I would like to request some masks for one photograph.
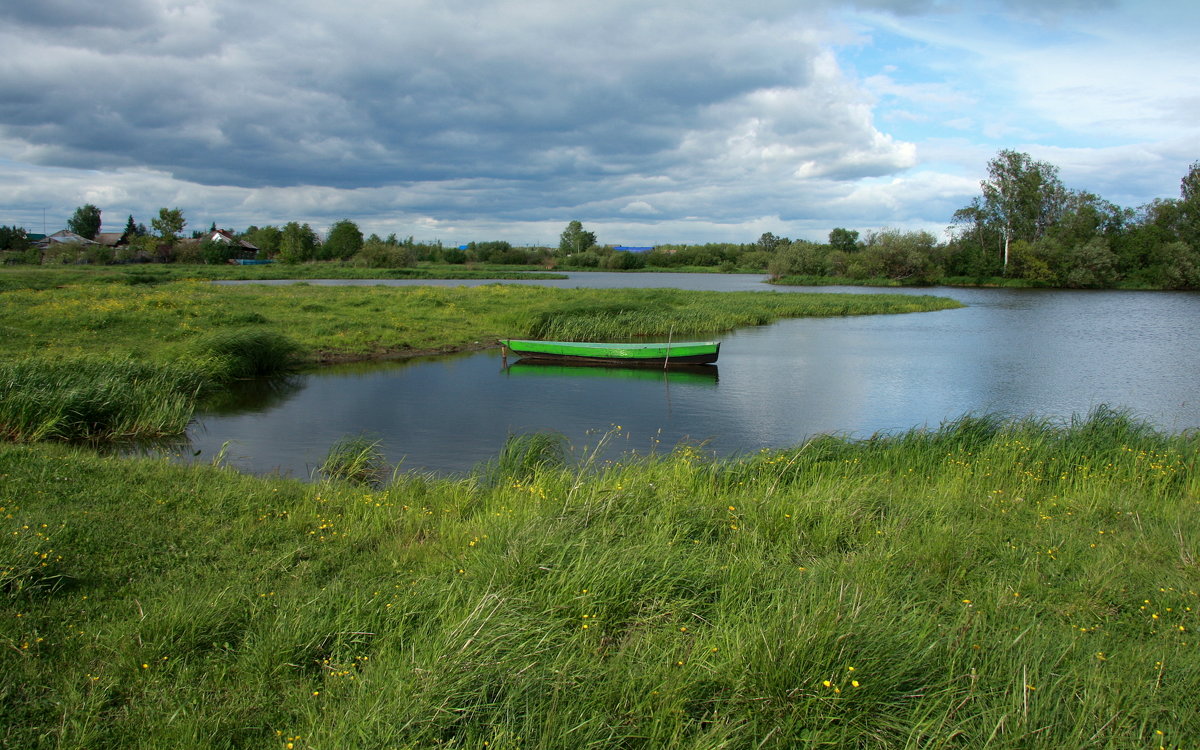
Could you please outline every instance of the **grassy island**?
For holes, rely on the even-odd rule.
[[[41,277],[25,274],[19,288],[0,294],[0,438],[15,440],[134,437],[179,434],[186,425],[196,400],[234,378],[266,374],[299,364],[406,356],[494,347],[498,338],[621,339],[638,336],[709,335],[788,317],[904,313],[960,307],[955,300],[930,296],[886,295],[685,292],[671,289],[562,289],[498,284],[470,287],[321,286],[304,284],[223,286],[197,280],[114,283],[106,275],[88,282],[39,289]]]

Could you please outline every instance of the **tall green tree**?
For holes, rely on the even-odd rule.
[[[298,263],[315,259],[318,243],[317,236],[308,223],[302,225],[294,221],[286,224],[281,233],[280,240],[279,259],[286,263]]]
[[[127,243],[135,237],[138,236],[138,229],[135,223],[132,215],[129,215],[124,229],[122,235],[122,239]]]
[[[584,230],[582,223],[577,220],[571,220],[560,236],[559,250],[561,254],[566,255],[583,252],[594,246],[597,242],[595,233]]]
[[[853,252],[857,249],[858,245],[859,232],[855,230],[849,230],[839,227],[832,230],[828,236],[828,243],[832,249],[848,253]]]
[[[273,257],[279,252],[282,233],[279,228],[269,225],[261,227],[251,225],[242,237],[259,249],[259,257],[266,258]]]
[[[99,232],[102,225],[100,209],[91,203],[77,208],[68,223],[68,229],[72,232],[89,240],[93,240]]]
[[[988,179],[981,182],[983,197],[981,208],[985,220],[998,228],[1002,237],[1003,267],[1007,269],[1011,243],[1017,240],[1036,241],[1061,217],[1066,202],[1067,192],[1058,176],[1058,168],[1046,162],[1035,161],[1027,154],[1010,150],[1001,150],[988,164]]]
[[[172,244],[182,232],[186,225],[186,221],[180,208],[169,209],[164,207],[159,210],[158,217],[151,220],[151,224],[153,228],[163,240]]]
[[[1195,250],[1200,251],[1200,161],[1192,163],[1187,175],[1181,181],[1180,215],[1179,232],[1180,239],[1191,246]]]
[[[25,250],[30,244],[28,239],[26,229],[13,225],[12,227],[6,226],[0,226],[0,250],[11,250],[16,251]]]
[[[347,219],[343,219],[333,224],[326,240],[321,247],[320,258],[325,259],[334,259],[347,260],[354,256],[364,247],[364,237],[357,224]]]

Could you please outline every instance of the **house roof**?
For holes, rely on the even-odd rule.
[[[39,245],[48,246],[52,244],[80,244],[85,245],[98,243],[68,230],[61,230],[46,237],[38,242]]]
[[[210,233],[208,239],[212,241],[225,242],[235,245],[244,249],[258,251],[259,248],[246,240],[236,238],[231,232],[221,229],[217,229]]]

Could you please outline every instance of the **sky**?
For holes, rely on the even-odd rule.
[[[606,245],[754,241],[763,233],[820,241],[834,228],[945,231],[954,212],[979,195],[988,160],[1003,148],[1058,166],[1064,184],[1131,208],[1178,195],[1180,180],[1200,157],[1200,4],[1192,0],[1003,0],[953,3],[941,0],[649,0],[109,0],[0,3],[0,224],[54,232],[84,203],[101,207],[105,231],[121,231],[128,216],[148,225],[160,207],[180,207],[191,229],[308,222],[320,233],[342,218],[356,222],[364,232],[457,244],[498,239],[521,245],[555,245],[569,220],[579,220]]]

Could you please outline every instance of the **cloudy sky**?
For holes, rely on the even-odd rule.
[[[147,225],[160,207],[180,207],[193,228],[307,221],[320,231],[342,217],[357,221],[364,231],[452,243],[503,238],[518,244],[554,244],[567,221],[578,218],[608,244],[755,240],[763,232],[823,240],[832,227],[941,229],[978,191],[989,158],[1008,147],[1057,165],[1066,184],[1131,208],[1178,193],[1180,179],[1200,156],[1200,4],[1192,0],[1018,0],[950,3],[939,0],[650,0],[109,0],[0,3],[0,223],[56,231],[85,202],[101,207],[106,230],[119,231],[129,214]]]

